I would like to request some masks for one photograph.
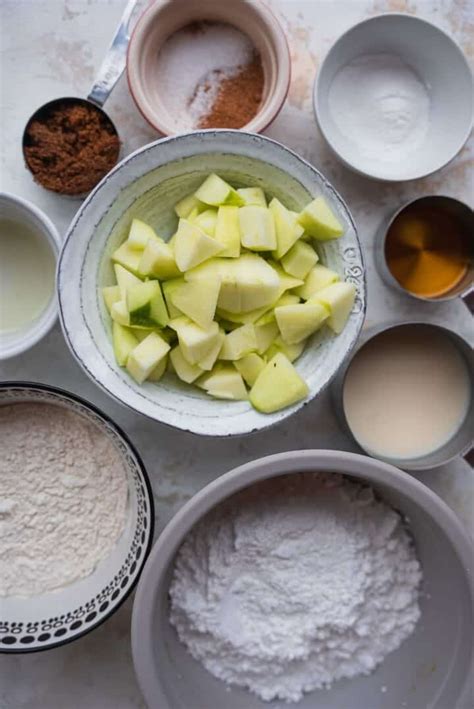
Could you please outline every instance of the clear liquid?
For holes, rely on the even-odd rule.
[[[51,248],[43,236],[31,227],[10,219],[0,219],[0,331],[9,332],[21,329],[30,324],[41,315],[49,303],[53,294],[55,279],[55,258]]]

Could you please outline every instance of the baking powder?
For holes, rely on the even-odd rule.
[[[371,489],[335,475],[301,474],[265,482],[237,495],[210,513],[189,535],[178,554],[170,589],[171,621],[188,650],[215,676],[231,684],[246,687],[264,700],[281,699],[296,702],[306,691],[329,686],[337,679],[369,673],[411,634],[420,615],[417,595],[422,572],[400,514],[375,497]]]
[[[413,152],[421,146],[426,138],[430,122],[430,99],[428,90],[412,68],[396,55],[386,54],[370,54],[356,58],[337,73],[329,89],[328,101],[331,118],[340,132],[357,150],[361,157],[374,159],[384,162],[400,161],[412,157]]]
[[[108,438],[92,423],[60,406],[35,403],[20,403],[0,407],[0,596],[29,596],[59,589],[90,574],[101,560],[110,553],[124,529],[127,509],[128,487],[126,473],[118,452]]]

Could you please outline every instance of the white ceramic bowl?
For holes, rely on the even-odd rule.
[[[172,135],[177,132],[175,123],[167,105],[167,97],[162,93],[159,78],[156,74],[156,57],[161,47],[170,35],[188,24],[201,21],[211,21],[231,24],[248,36],[260,54],[265,80],[262,102],[255,117],[243,128],[248,131],[261,132],[276,118],[284,103],[290,86],[291,62],[289,49],[285,34],[277,18],[265,3],[253,0],[235,0],[224,2],[220,0],[201,0],[197,2],[177,2],[173,0],[154,0],[139,19],[131,36],[127,56],[127,76],[131,94],[140,112],[152,127],[166,135]]]
[[[132,217],[139,217],[152,224],[160,234],[168,238],[174,231],[178,222],[172,206],[182,197],[194,190],[209,173],[216,172],[236,185],[259,185],[279,198],[292,209],[301,209],[316,194],[323,194],[336,211],[346,230],[342,239],[321,244],[320,249],[323,262],[357,286],[357,296],[353,311],[343,332],[337,338],[323,332],[315,334],[296,366],[309,385],[310,393],[307,402],[327,386],[355,344],[363,322],[365,307],[365,276],[361,252],[354,224],[345,204],[335,190],[316,169],[282,145],[262,136],[235,131],[222,130],[197,132],[165,139],[144,147],[124,159],[95,189],[80,208],[68,231],[58,267],[58,286],[60,317],[65,337],[74,355],[91,378],[119,401],[155,420],[200,434],[218,436],[246,433],[264,428],[283,420],[303,406],[304,402],[267,416],[254,410],[248,402],[228,402],[213,400],[196,388],[180,382],[175,376],[167,374],[158,384],[147,382],[138,386],[124,369],[117,366],[112,349],[110,320],[105,310],[99,288],[113,283],[113,271],[109,256],[126,237]]]
[[[160,536],[151,553],[137,588],[132,617],[132,648],[136,674],[149,709],[208,708],[243,709],[281,709],[290,705],[280,701],[264,702],[243,689],[231,688],[211,675],[187,652],[170,623],[168,592],[173,570],[174,557],[191,528],[213,508],[235,493],[259,481],[285,474],[306,471],[319,471],[341,473],[371,485],[386,500],[407,517],[423,570],[422,592],[420,602],[422,614],[413,634],[370,675],[336,682],[330,690],[322,689],[307,694],[294,708],[305,709],[455,709],[463,696],[469,706],[467,682],[472,664],[473,641],[474,557],[472,544],[454,514],[442,500],[416,479],[388,464],[352,453],[333,451],[307,450],[281,453],[247,463],[221,476],[198,493],[179,511]]]
[[[55,260],[57,260],[61,244],[59,233],[50,219],[34,204],[12,194],[1,192],[0,197],[0,217],[13,220],[31,228],[49,243]],[[17,330],[10,332],[0,332],[0,360],[6,359],[19,354],[30,348],[46,335],[53,326],[57,317],[57,303],[55,291],[53,287],[51,299],[48,304],[39,316],[29,324]]]
[[[359,173],[377,179],[388,181],[399,181],[421,178],[441,168],[454,158],[464,145],[471,131],[473,114],[473,86],[471,70],[461,49],[449,35],[427,21],[412,15],[396,13],[388,13],[367,19],[351,28],[338,39],[329,51],[321,66],[314,86],[313,101],[315,113],[322,134],[338,158],[349,167]],[[353,141],[348,140],[341,132],[332,118],[329,108],[329,96],[331,84],[339,70],[360,56],[379,53],[396,55],[416,73],[427,89],[430,100],[430,123],[426,137],[419,147],[410,154],[409,159],[396,161],[384,161],[383,154],[376,157],[362,154]]]
[[[0,406],[22,402],[38,402],[56,405],[83,417],[99,428],[112,443],[120,455],[128,478],[129,490],[127,523],[112,553],[100,562],[92,574],[62,589],[30,597],[14,597],[0,598],[0,653],[24,653],[48,649],[69,643],[94,629],[112,615],[129,595],[136,584],[152,544],[154,527],[154,510],[152,490],[142,462],[136,451],[124,433],[102,412],[89,403],[63,390],[40,384],[25,382],[2,382],[0,386]]]

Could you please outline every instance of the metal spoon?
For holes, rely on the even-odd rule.
[[[33,121],[40,119],[55,109],[65,105],[92,106],[99,113],[103,122],[109,129],[111,133],[119,137],[118,132],[112,120],[102,108],[121,75],[126,65],[126,54],[130,36],[128,29],[130,19],[139,0],[128,0],[123,12],[120,22],[91,89],[86,99],[78,97],[63,97],[55,99],[46,103],[36,110],[28,120],[23,133],[22,146],[25,162],[36,180],[40,181],[29,164],[25,148],[30,146],[29,129]],[[117,162],[119,156],[117,151]]]

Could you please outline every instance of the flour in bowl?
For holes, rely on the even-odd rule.
[[[29,596],[59,589],[89,575],[112,550],[124,529],[127,511],[128,487],[126,472],[118,452],[110,440],[96,426],[79,415],[55,405],[35,403],[17,403],[0,407],[0,596]]]
[[[300,701],[304,692],[329,686],[336,680],[369,673],[411,634],[420,616],[418,600],[421,571],[410,536],[399,513],[375,496],[372,489],[336,475],[301,474],[283,477],[253,486],[216,508],[190,532],[177,556],[170,591],[170,619],[184,645],[212,674],[230,684],[248,688],[264,700]]]

